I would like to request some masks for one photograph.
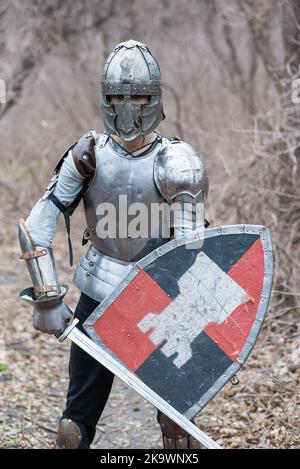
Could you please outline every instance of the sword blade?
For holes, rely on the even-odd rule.
[[[189,420],[154,392],[132,373],[121,363],[115,359],[106,351],[97,346],[92,340],[75,327],[74,320],[73,323],[68,327],[60,341],[67,337],[73,342],[126,383],[129,386],[137,392],[162,412],[169,417],[182,428],[199,441],[208,449],[223,449],[205,433],[197,427]]]

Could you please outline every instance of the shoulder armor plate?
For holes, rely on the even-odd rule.
[[[154,165],[154,178],[157,186],[163,197],[170,203],[176,197],[182,194],[186,194],[196,199],[202,193],[207,197],[208,189],[208,178],[204,164],[199,154],[188,144],[177,140],[173,140],[166,145],[157,155]]]
[[[94,148],[96,141],[96,136],[95,132],[91,131],[84,135],[76,144],[72,150],[72,154],[74,163],[78,171],[85,179],[89,179],[93,177],[95,170],[96,165],[95,152]]]

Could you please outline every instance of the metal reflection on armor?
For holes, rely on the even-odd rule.
[[[123,156],[114,150],[108,139],[104,149],[101,145],[96,145],[97,170],[93,180],[88,190],[84,195],[85,211],[89,234],[93,245],[104,254],[128,262],[138,260],[169,240],[169,220],[163,210],[160,218],[156,221],[152,215],[153,206],[163,204],[168,206],[164,198],[157,188],[153,175],[153,168],[155,159],[163,144],[167,144],[168,140],[164,138],[162,143],[158,143],[151,152],[146,155],[135,158]],[[148,228],[146,237],[131,237],[130,228],[131,221],[136,218],[136,213],[128,214],[127,223],[122,227],[120,220],[127,208],[135,209],[141,203],[146,210],[145,220]],[[116,235],[104,237],[99,227],[102,213],[100,209],[104,208],[109,205],[113,208],[115,215]],[[165,238],[162,233],[166,233]]]
[[[158,188],[166,200],[170,203],[177,197],[181,195],[188,195],[195,201],[203,199],[203,196],[207,196],[208,190],[208,178],[205,167],[199,154],[188,144],[180,141],[174,140],[168,145],[164,146],[157,156],[154,167],[154,177]]]
[[[135,263],[123,262],[118,259],[105,255],[98,250],[91,244],[86,254],[82,258],[76,270],[73,281],[74,285],[87,295],[95,300],[100,302],[111,293],[114,289],[128,273]]]
[[[139,136],[145,135],[153,131],[164,117],[162,101],[162,93],[160,81],[160,70],[158,64],[151,54],[147,46],[139,42],[132,40],[118,44],[106,61],[102,78],[102,108],[104,123],[107,132],[117,135],[126,141],[130,141]],[[149,101],[144,104],[136,104],[129,98],[132,96],[149,96]],[[119,104],[113,104],[110,97],[120,95],[124,97],[123,102]]]
[[[61,335],[71,319],[73,314],[69,307],[63,303],[63,299],[68,289],[67,285],[58,283],[58,279],[54,260],[51,248],[40,246],[34,242],[24,221],[22,219],[19,224],[19,238],[22,254],[20,258],[26,261],[27,267],[34,287],[27,288],[22,290],[19,295],[20,299],[30,304],[33,308],[32,319],[34,329],[50,334]]]
[[[48,296],[56,296],[60,294],[59,289],[57,273],[53,256],[52,249],[42,246],[38,246],[32,239],[24,220],[21,220],[19,224],[19,240],[22,251],[21,258],[25,260],[33,284],[36,300]]]

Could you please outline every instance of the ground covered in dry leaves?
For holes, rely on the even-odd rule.
[[[25,266],[18,260],[19,248],[16,242],[7,252],[0,269],[1,317],[4,324],[0,337],[0,448],[55,448],[55,436],[57,423],[63,408],[68,381],[67,373],[69,341],[59,345],[53,337],[38,333],[31,328],[31,309],[17,300],[17,292],[29,284]],[[299,406],[300,400],[300,359],[299,332],[294,311],[279,308],[269,313],[257,344],[244,369],[238,373],[239,385],[228,383],[215,399],[211,402],[197,418],[198,426],[225,448],[300,448]],[[113,390],[103,416],[98,426],[93,448],[162,448],[159,427],[156,421],[156,410],[142,398],[116,378]],[[58,268],[64,281],[71,284],[73,270],[67,267],[65,232],[60,228],[56,243],[56,255]],[[80,294],[74,286],[68,294],[68,303],[73,309]],[[80,258],[82,250],[75,244],[76,261]],[[12,226],[11,235],[15,236]]]

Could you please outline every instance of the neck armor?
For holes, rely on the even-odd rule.
[[[160,70],[158,64],[151,54],[147,46],[133,40],[118,44],[107,59],[102,77],[102,104],[101,106],[105,128],[108,133],[115,134],[126,141],[134,140],[137,136],[142,136],[149,133],[155,129],[161,120],[165,118],[162,102],[162,91],[160,81]],[[149,96],[149,101],[144,104],[137,104],[131,100],[131,96]],[[114,95],[123,96],[123,102],[119,104],[112,104],[111,99]]]

